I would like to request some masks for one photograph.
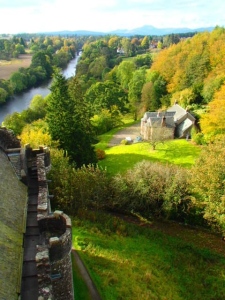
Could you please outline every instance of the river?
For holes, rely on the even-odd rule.
[[[44,97],[50,93],[49,89],[51,84],[51,79],[49,82],[38,87],[33,88],[19,95],[15,95],[8,101],[2,105],[0,107],[0,126],[7,114],[11,114],[15,112],[20,112],[24,110],[29,107],[29,105],[33,97],[38,94],[38,95],[42,95]],[[76,56],[74,59],[69,62],[67,66],[62,72],[62,74],[66,77],[64,78],[68,78],[75,75],[76,67],[79,57],[80,56]]]

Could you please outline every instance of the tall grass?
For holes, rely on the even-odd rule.
[[[156,300],[210,300],[214,299],[219,300],[225,299],[225,288],[224,281],[225,275],[224,268],[225,258],[206,249],[201,249],[190,243],[185,242],[180,238],[175,238],[149,228],[145,228],[132,224],[127,223],[115,217],[109,217],[109,215],[86,213],[82,213],[82,219],[78,218],[73,220],[73,247],[77,249],[88,269],[103,299],[110,300],[128,299],[149,300],[147,299]]]

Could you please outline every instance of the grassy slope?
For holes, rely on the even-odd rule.
[[[129,224],[114,217],[101,215],[93,222],[84,221],[84,218],[74,220],[73,233],[73,246],[80,251],[80,254],[102,296],[103,300],[125,299],[152,300],[192,300],[194,296],[194,300],[210,300],[214,299],[219,300],[225,299],[224,270],[225,257],[207,249],[196,247],[193,243],[185,241],[180,238],[170,236],[152,228],[144,228],[137,225]]]

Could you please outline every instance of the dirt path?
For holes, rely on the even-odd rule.
[[[140,136],[140,132],[141,124],[139,121],[138,123],[133,125],[126,128],[124,128],[116,133],[113,137],[109,143],[109,147],[115,146],[120,144],[122,140],[123,140],[127,137],[129,137],[133,140],[138,136]]]

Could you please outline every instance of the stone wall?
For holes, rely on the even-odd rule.
[[[4,127],[0,127],[0,146],[5,152],[9,149],[21,148],[20,147],[20,140],[16,138],[16,137],[13,132],[14,131],[9,130]]]
[[[51,211],[46,172],[46,165],[45,154],[41,153],[37,153],[37,175],[39,186],[38,198],[37,217],[42,242],[44,246],[38,245],[37,250],[36,260],[38,272],[39,284],[39,293],[40,299],[72,300],[74,299],[73,290],[72,264],[71,258],[72,240],[71,221],[69,217],[61,211],[56,211],[52,213]]]
[[[14,135],[12,131],[0,127],[0,147],[8,156],[10,161],[9,153],[13,153],[14,157],[16,152],[18,152],[18,156],[17,160],[23,160],[18,170],[14,169],[19,173],[23,170],[23,176],[19,178],[26,183],[30,176],[35,176],[38,184],[38,192],[37,215],[38,226],[40,231],[40,244],[36,246],[37,251],[35,258],[37,270],[39,296],[38,300],[74,300],[73,289],[72,266],[71,256],[72,236],[71,225],[71,221],[69,217],[61,211],[51,212],[51,206],[48,186],[47,173],[51,166],[50,161],[50,153],[48,148],[40,147],[37,149],[33,149],[27,144],[22,154],[20,142]]]

